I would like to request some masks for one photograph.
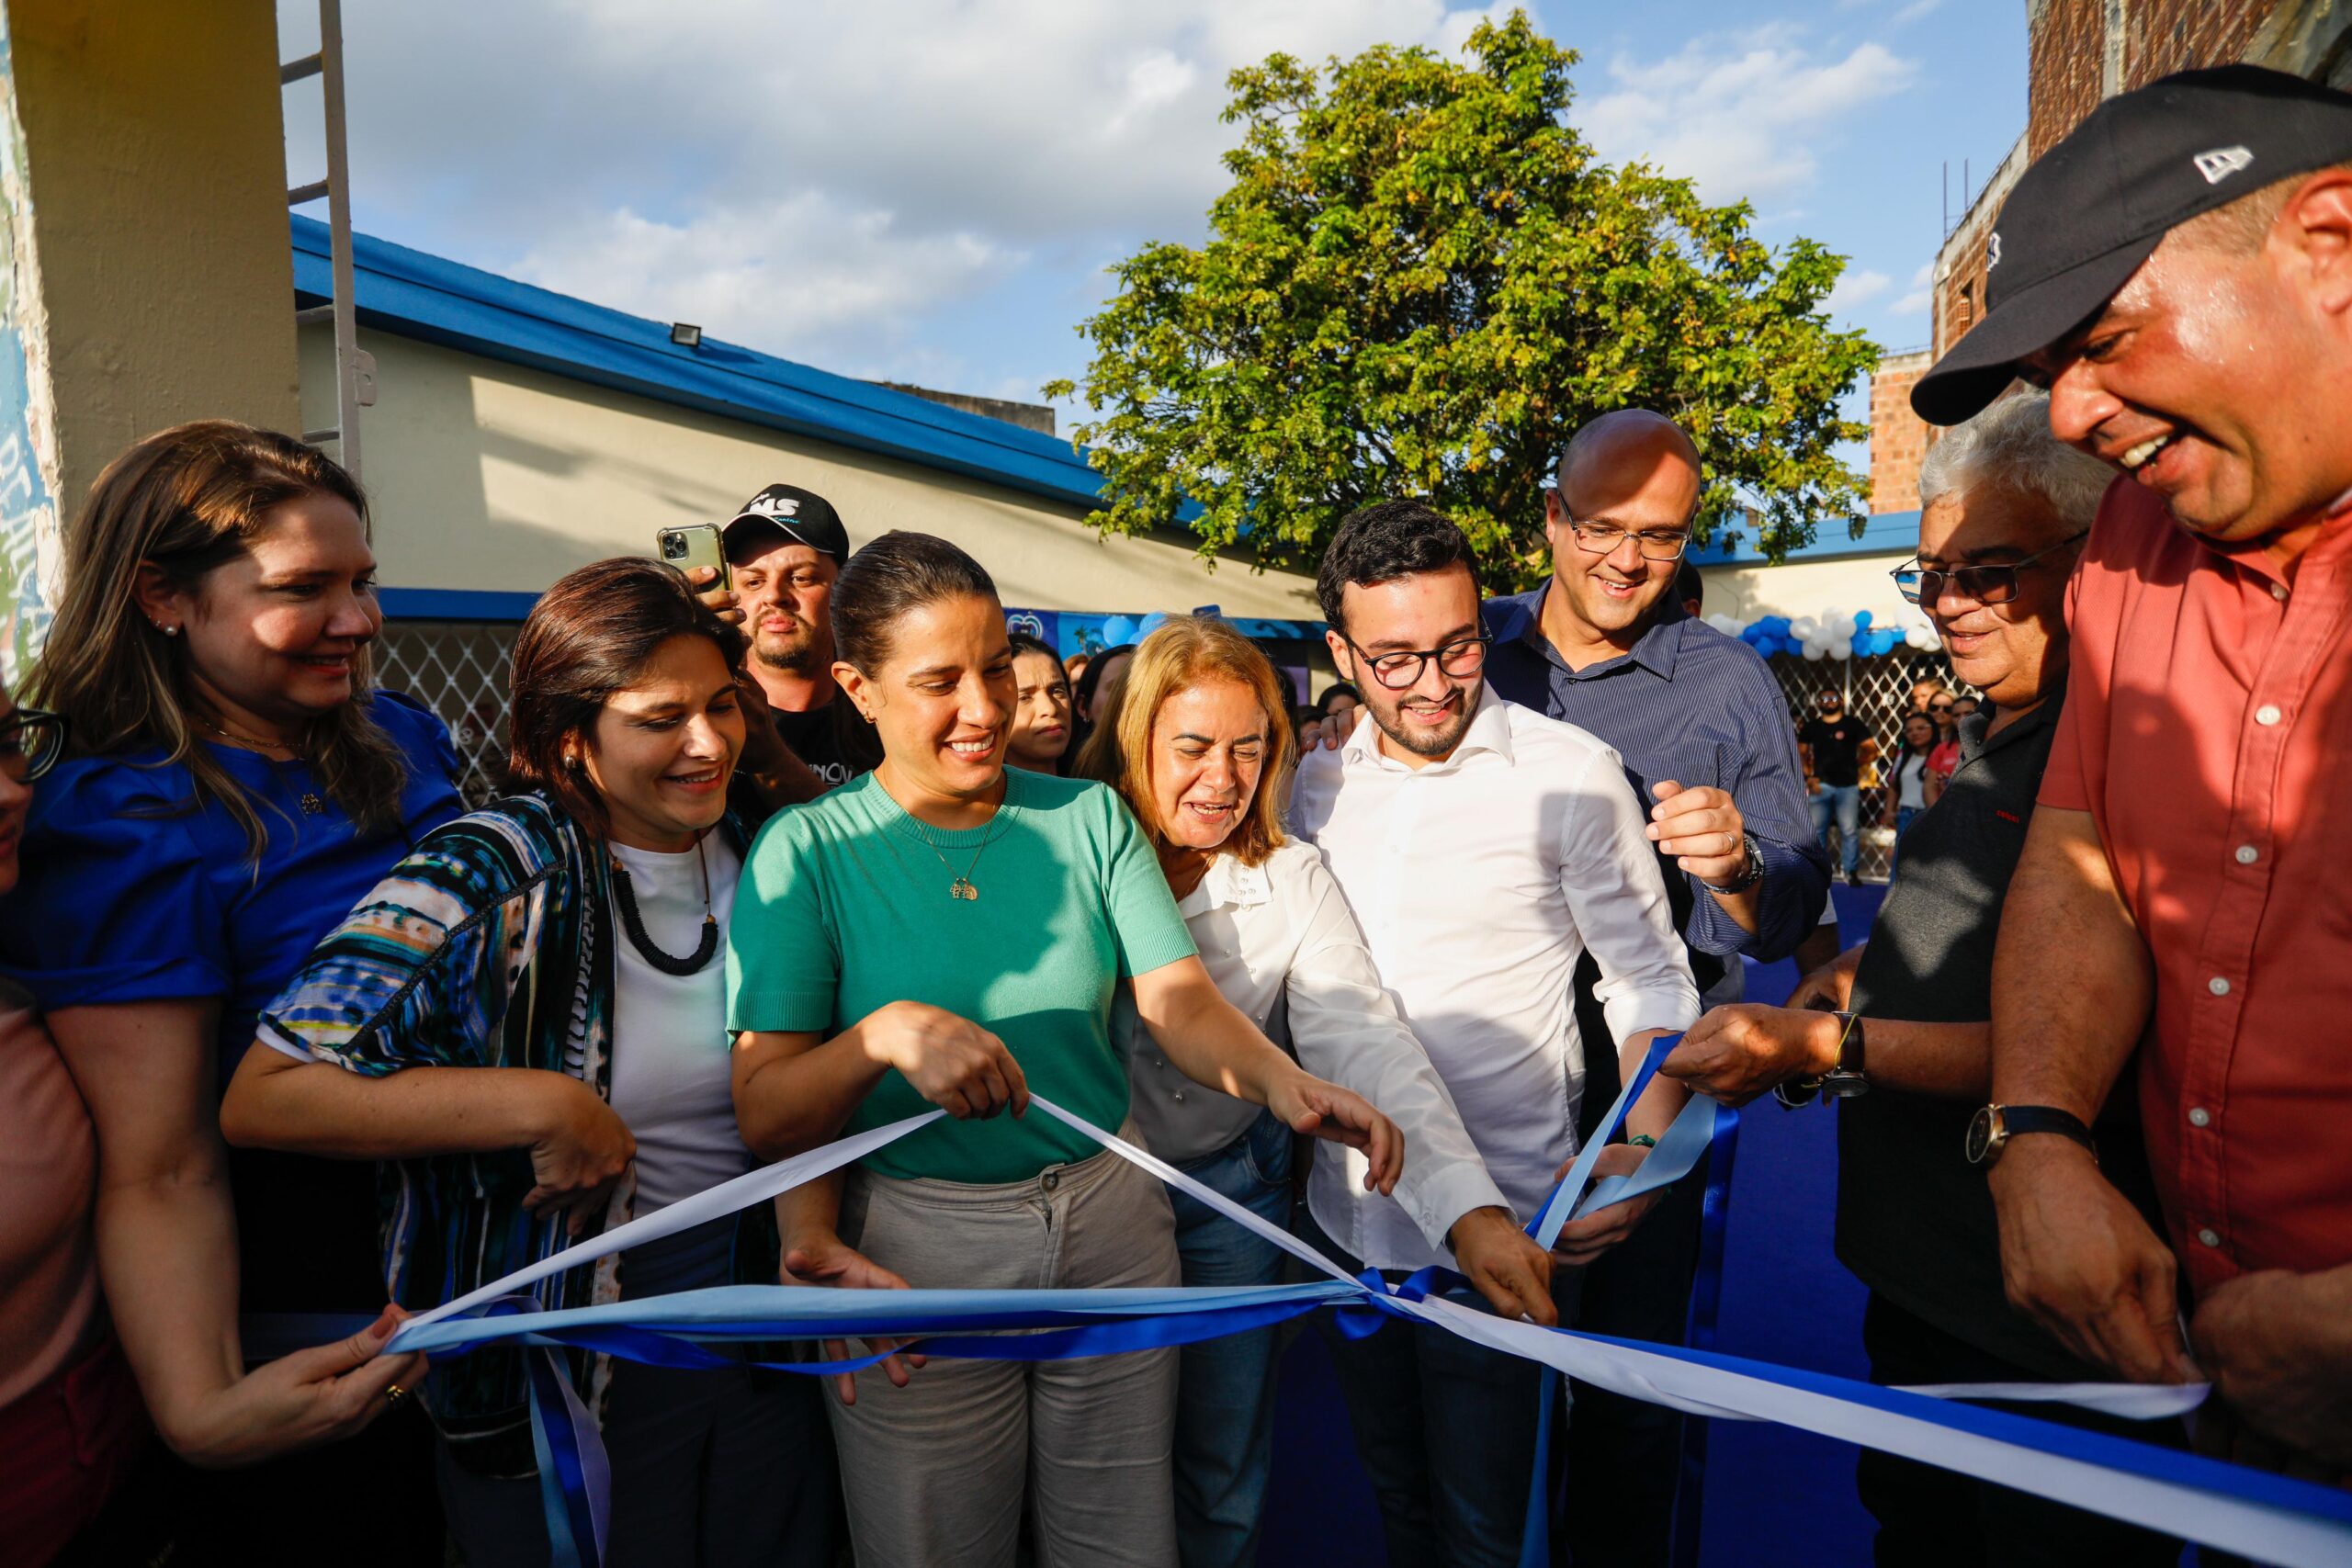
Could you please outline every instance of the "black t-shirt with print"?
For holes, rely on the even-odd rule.
[[[1850,714],[1842,714],[1834,719],[1817,716],[1807,721],[1798,731],[1799,741],[1811,749],[1815,775],[1824,785],[1850,786],[1859,784],[1859,750],[1869,730]]]

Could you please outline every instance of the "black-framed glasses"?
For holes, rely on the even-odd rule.
[[[59,714],[30,708],[17,708],[0,719],[0,771],[17,784],[29,784],[48,773],[62,754],[68,732],[67,720]]]
[[[1476,674],[1482,668],[1492,638],[1483,636],[1458,639],[1435,649],[1417,651],[1396,650],[1374,656],[1349,638],[1349,646],[1368,665],[1375,680],[1384,688],[1394,691],[1410,690],[1420,679],[1429,660],[1435,658],[1442,673],[1457,678]]]
[[[1683,555],[1690,540],[1690,531],[1657,529],[1632,531],[1613,523],[1570,520],[1568,526],[1578,547],[1588,553],[1605,557],[1616,552],[1631,534],[1642,558],[1657,561],[1677,560]]]
[[[2087,529],[2014,562],[1976,565],[1947,569],[1921,567],[1916,559],[1889,572],[1905,599],[1910,603],[1932,604],[1939,598],[1947,581],[1956,585],[1963,595],[1985,606],[2013,602],[2018,591],[2019,571],[2086,537]]]

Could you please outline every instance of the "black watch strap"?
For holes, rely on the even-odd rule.
[[[1850,1098],[1868,1091],[1870,1086],[1866,1074],[1865,1036],[1864,1019],[1858,1013],[1841,1012],[1836,1015],[1840,1019],[1843,1030],[1838,1060],[1831,1070],[1821,1080],[1821,1093],[1834,1099]]]
[[[2091,1129],[2072,1113],[2055,1107],[1990,1104],[1981,1109],[1970,1124],[1965,1153],[1972,1162],[1988,1166],[1997,1160],[2010,1137],[2029,1134],[2052,1134],[2071,1138],[2098,1159],[2098,1148]]]

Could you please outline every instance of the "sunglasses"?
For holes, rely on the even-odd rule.
[[[2018,590],[2018,572],[2086,537],[2087,529],[2014,562],[1949,568],[1923,568],[1916,559],[1889,572],[1903,597],[1909,603],[1933,604],[1940,598],[1947,582],[1955,585],[1962,596],[1986,606],[2013,602]]]
[[[30,784],[50,771],[62,755],[68,732],[67,720],[59,714],[30,708],[18,708],[0,719],[0,771],[17,784]]]

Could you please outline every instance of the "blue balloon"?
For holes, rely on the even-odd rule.
[[[1115,647],[1132,643],[1136,637],[1136,624],[1130,617],[1122,615],[1109,616],[1102,625],[1102,632],[1106,647]]]
[[[1147,636],[1167,622],[1170,617],[1164,611],[1156,611],[1147,614],[1136,626],[1136,634],[1138,640]]]
[[[1855,622],[1858,629],[1870,627],[1872,623],[1872,614],[1867,610],[1855,611]]]

